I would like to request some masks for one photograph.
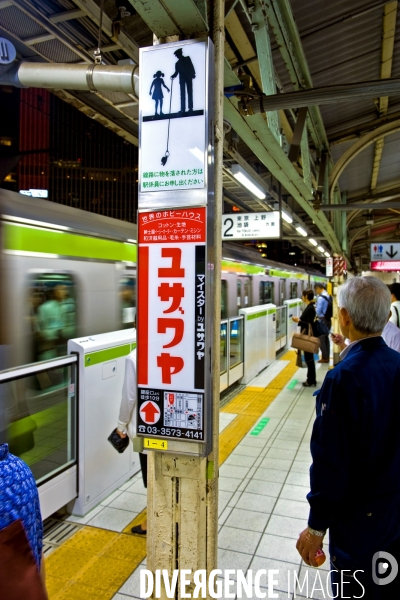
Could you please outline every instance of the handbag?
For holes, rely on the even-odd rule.
[[[296,365],[299,368],[306,368],[307,366],[307,364],[303,361],[302,352],[299,350],[297,350]]]
[[[312,329],[311,324],[308,324],[308,335],[304,333],[294,333],[293,336],[291,346],[296,349],[313,354],[318,353],[320,346],[320,340],[316,337],[312,337]]]
[[[324,335],[329,335],[330,331],[324,320],[321,320],[316,318],[313,325],[314,325],[313,329],[314,329],[315,334],[318,338]]]
[[[115,428],[107,439],[111,444],[119,453],[123,453],[128,446],[130,441],[128,436],[121,438],[117,432],[117,429]]]
[[[31,600],[49,600],[38,570],[34,557],[21,521],[17,520],[12,523],[0,531],[0,596],[1,600],[14,600],[18,599]]]

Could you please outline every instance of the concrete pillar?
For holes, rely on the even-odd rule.
[[[168,571],[170,579],[174,570],[188,569],[193,572],[202,569],[207,569],[207,579],[210,572],[217,567],[218,505],[218,472],[220,345],[219,325],[220,321],[220,274],[221,252],[221,229],[223,198],[222,191],[223,129],[224,5],[224,0],[216,0],[212,4],[213,8],[212,23],[212,37],[215,48],[215,138],[214,144],[215,168],[214,211],[215,219],[214,226],[215,246],[213,294],[213,318],[216,325],[213,343],[212,361],[213,381],[213,450],[208,457],[198,457],[180,456],[159,452],[149,452],[148,463],[147,569],[153,572],[164,569]],[[193,582],[186,587],[186,594],[192,594],[194,588],[193,577],[187,576]],[[161,585],[161,598],[166,600],[167,596],[163,585]],[[181,590],[177,586],[176,599],[181,599]],[[154,590],[151,598],[156,598]]]

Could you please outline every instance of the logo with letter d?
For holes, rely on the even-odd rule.
[[[372,577],[375,584],[382,586],[392,583],[396,577],[399,569],[397,560],[388,552],[381,551],[374,553],[372,561]]]

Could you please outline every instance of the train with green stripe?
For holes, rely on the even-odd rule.
[[[9,348],[7,366],[15,366],[66,355],[66,341],[73,337],[103,333],[133,326],[136,316],[136,249],[137,230],[136,225],[40,199],[0,190],[0,203],[1,290],[0,299],[1,323],[1,343]],[[302,290],[325,278],[315,273],[308,273],[304,269],[269,261],[250,249],[233,243],[223,243],[221,302],[221,319],[236,316],[240,308],[265,304],[271,302],[279,306],[287,299],[301,297]]]

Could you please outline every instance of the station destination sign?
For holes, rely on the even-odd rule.
[[[391,242],[387,243],[382,243],[378,242],[370,245],[371,261],[400,261],[400,243],[396,243]]]
[[[140,49],[139,156],[138,246],[137,345],[137,436],[144,438],[144,446],[148,449],[207,456],[211,450],[212,430],[212,394],[211,351],[213,332],[212,308],[213,246],[214,233],[212,120],[213,116],[213,45],[209,39],[180,41]]]
[[[270,211],[272,212],[227,214],[223,215],[222,220],[222,240],[228,240],[253,239],[275,239],[280,238],[280,215],[279,211]]]

